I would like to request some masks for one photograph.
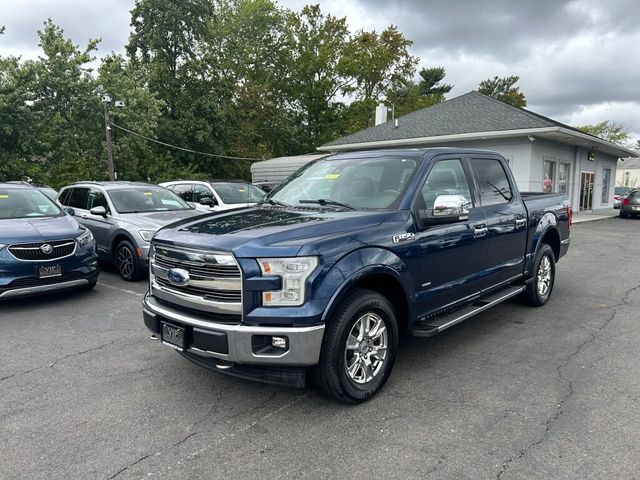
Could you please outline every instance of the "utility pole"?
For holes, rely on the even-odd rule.
[[[117,178],[117,172],[116,174],[113,153],[109,109],[111,102],[111,96],[105,93],[102,97],[102,101],[104,108],[104,112],[105,128],[108,163],[108,171],[110,180],[114,182]],[[125,102],[121,100],[115,100],[115,108],[122,108],[125,106]]]
[[[114,182],[115,178],[115,169],[113,157],[112,146],[111,130],[109,112],[109,105],[111,101],[111,97],[105,93],[102,98],[102,102],[104,106],[105,131],[106,135],[107,156],[108,160],[108,167],[109,179]]]

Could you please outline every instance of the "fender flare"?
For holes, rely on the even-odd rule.
[[[541,247],[542,240],[550,230],[555,230],[559,237],[558,226],[558,221],[556,216],[552,212],[547,212],[539,220],[535,230],[532,245],[532,250],[527,259],[527,266],[526,270],[530,271],[533,265],[533,263]]]
[[[365,278],[375,274],[382,274],[389,277],[399,284],[404,293],[409,315],[412,307],[412,278],[406,265],[395,253],[380,247],[366,247],[349,253],[334,265],[327,276],[332,273],[338,272],[342,278],[341,282],[331,295],[322,313],[322,321],[326,322],[330,317],[332,313],[354,285]],[[374,256],[377,261],[368,263]]]

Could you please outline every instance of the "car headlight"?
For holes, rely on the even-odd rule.
[[[83,247],[95,240],[94,239],[92,232],[88,229],[87,229],[76,239],[80,247]]]
[[[282,277],[282,286],[281,290],[275,291],[266,291],[262,293],[263,305],[268,306],[298,306],[303,304],[305,299],[305,287],[306,281],[316,268],[318,264],[318,257],[295,257],[291,258],[267,258],[257,259],[263,275],[270,275]]]
[[[156,232],[155,230],[140,230],[138,233],[143,240],[147,242],[150,242],[153,236]]]

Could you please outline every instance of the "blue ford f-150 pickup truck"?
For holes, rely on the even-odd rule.
[[[553,289],[556,262],[568,251],[572,209],[563,194],[520,194],[505,159],[495,152],[466,149],[432,148],[415,150],[381,150],[329,155],[302,168],[267,196],[259,206],[179,222],[159,231],[152,241],[149,290],[143,305],[145,325],[163,342],[197,364],[231,375],[303,387],[308,375],[320,392],[346,403],[362,402],[380,390],[391,371],[402,335],[431,336],[517,294],[526,305],[541,306],[547,302]]]

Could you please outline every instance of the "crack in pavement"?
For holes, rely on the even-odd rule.
[[[627,301],[630,294],[640,288],[640,284],[625,291],[618,304],[606,308],[611,313],[601,325],[597,328],[595,332],[591,332],[588,338],[576,347],[573,353],[567,356],[562,364],[557,366],[557,371],[558,377],[565,387],[565,393],[561,395],[560,399],[556,407],[555,413],[546,420],[544,433],[542,437],[530,443],[515,456],[508,459],[504,462],[496,476],[498,480],[505,474],[513,463],[523,458],[528,452],[548,439],[554,424],[560,417],[564,413],[563,406],[570,398],[574,393],[573,383],[563,374],[562,370],[567,367],[572,360],[588,345],[592,343],[598,338],[600,333],[615,319],[617,312],[617,307],[629,305]]]
[[[50,364],[38,366],[25,371],[19,372],[14,373],[1,378],[0,377],[0,381],[7,380],[19,376],[25,375],[34,371],[48,368],[52,368],[58,363],[68,358],[99,350],[104,348],[124,339],[129,338],[129,335],[120,337],[112,341],[86,350],[65,355],[55,360]]]
[[[177,446],[183,443],[190,438],[198,434],[200,432],[191,432],[184,437],[165,448],[161,449],[156,452],[143,455],[133,462],[125,466],[111,476],[108,480],[112,480],[131,468],[153,455],[156,455],[164,450],[172,448]]]

